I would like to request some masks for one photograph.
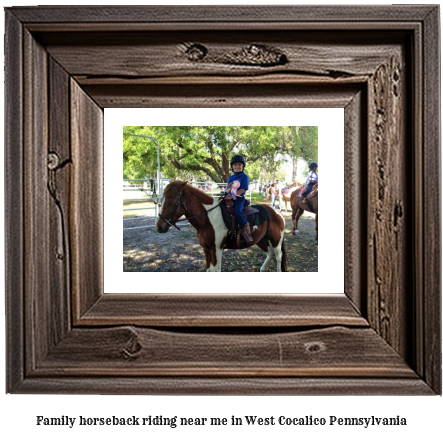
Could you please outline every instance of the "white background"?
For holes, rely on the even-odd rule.
[[[344,230],[343,203],[336,203],[337,198],[341,199],[343,194],[344,130],[344,110],[340,108],[327,109],[287,108],[228,108],[180,109],[157,108],[153,109],[105,109],[105,197],[105,293],[133,293],[160,292],[169,293],[177,289],[173,285],[180,284],[180,293],[195,293],[195,284],[204,281],[211,288],[206,292],[217,293],[226,292],[226,281],[232,282],[239,286],[247,285],[249,289],[262,290],[267,293],[344,293]],[[324,183],[321,208],[325,215],[319,214],[319,232],[320,236],[318,272],[301,272],[285,274],[268,273],[215,273],[123,272],[122,248],[123,244],[122,215],[122,140],[123,126],[135,126],[154,125],[185,126],[189,125],[202,126],[292,126],[319,126],[319,176]],[[298,237],[290,235],[285,237],[287,241]],[[173,228],[169,233],[178,233]],[[160,137],[159,142],[161,151],[162,143]],[[268,289],[263,288],[264,284],[268,285]],[[170,283],[171,291],[166,287]],[[266,257],[263,252],[263,263]]]
[[[362,436],[388,438],[399,435],[403,438],[415,438],[419,436],[440,436],[443,430],[442,423],[443,402],[441,397],[260,397],[201,397],[179,396],[174,397],[128,396],[0,395],[0,432],[4,437],[17,436],[30,436],[34,438],[65,437],[96,437],[99,432],[109,437],[120,437],[124,434],[130,433],[132,437],[154,437],[185,436],[206,437],[210,434],[215,437],[238,436],[268,437],[277,434],[281,437],[307,436],[309,434],[325,434],[329,437],[349,437]],[[35,426],[35,418],[38,414],[53,417],[64,415],[77,416],[145,416],[152,415],[224,417],[250,415],[276,416],[280,415],[293,416],[313,415],[318,416],[393,416],[400,415],[408,418],[408,427],[367,428],[360,427],[322,428],[268,428],[236,429],[232,427],[214,428],[170,429],[166,428],[158,429],[123,429],[118,427],[71,429],[64,427],[44,428]],[[333,4],[334,2],[285,1],[281,0],[278,4]],[[0,392],[4,391],[4,360],[0,366]],[[4,300],[0,300],[2,308],[0,312],[0,328],[4,331]],[[36,3],[25,1],[12,1],[3,5],[31,5]],[[0,336],[0,355],[5,358],[4,336]],[[390,4],[390,2],[365,0],[364,4]],[[257,4],[262,2],[258,0],[243,0],[240,4]],[[357,4],[357,1],[340,0],[340,4]],[[3,173],[0,177],[1,196],[3,200]],[[4,285],[4,264],[0,263],[2,281]],[[111,4],[111,1],[95,1],[94,4]],[[58,4],[62,3],[45,1],[44,4]],[[130,4],[150,4],[135,1]],[[0,233],[1,244],[5,233]],[[1,222],[3,225],[3,211],[1,211]],[[187,4],[198,4],[198,2],[187,2]],[[1,173],[4,165],[0,165]],[[224,4],[234,4],[230,1]]]

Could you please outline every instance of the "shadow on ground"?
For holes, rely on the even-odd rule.
[[[172,227],[166,234],[159,234],[152,228],[144,228],[124,231],[123,244],[123,272],[206,272],[206,264],[203,250],[198,242],[196,231],[191,225],[187,226],[180,226],[181,232]],[[299,235],[292,236],[292,225],[291,212],[282,212],[286,222],[285,231],[285,241],[287,256],[288,272],[318,272],[318,246],[315,241],[315,215],[306,212],[299,220]],[[223,250],[222,272],[258,272],[266,257],[265,253],[256,246],[243,250]],[[125,221],[125,227],[142,226],[142,221]],[[275,260],[269,264],[268,272],[276,271],[276,264]]]

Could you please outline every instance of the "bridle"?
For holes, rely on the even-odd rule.
[[[173,208],[171,212],[167,218],[163,217],[159,212],[159,217],[165,221],[169,226],[174,226],[178,231],[182,230],[175,224],[178,222],[193,219],[208,213],[221,205],[219,203],[214,207],[199,214],[191,217],[187,217],[184,219],[180,219],[173,221],[173,218],[179,206],[182,205],[186,213],[187,209],[186,204],[182,201],[183,188],[187,183],[186,181],[182,188],[179,194],[175,189],[173,189],[176,195],[177,195],[177,199]]]

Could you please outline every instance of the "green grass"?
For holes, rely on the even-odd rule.
[[[253,192],[251,196],[251,204],[255,204],[258,203],[263,202],[263,198],[261,194],[260,196],[258,192]]]

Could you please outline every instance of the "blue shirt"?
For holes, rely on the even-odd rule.
[[[248,190],[249,186],[249,179],[247,175],[243,172],[239,172],[241,173],[235,173],[229,177],[228,182],[228,188],[230,183],[236,180],[240,182],[240,187],[237,188],[237,192],[241,189],[245,189],[245,193]],[[244,196],[244,192],[243,194],[240,196]]]

